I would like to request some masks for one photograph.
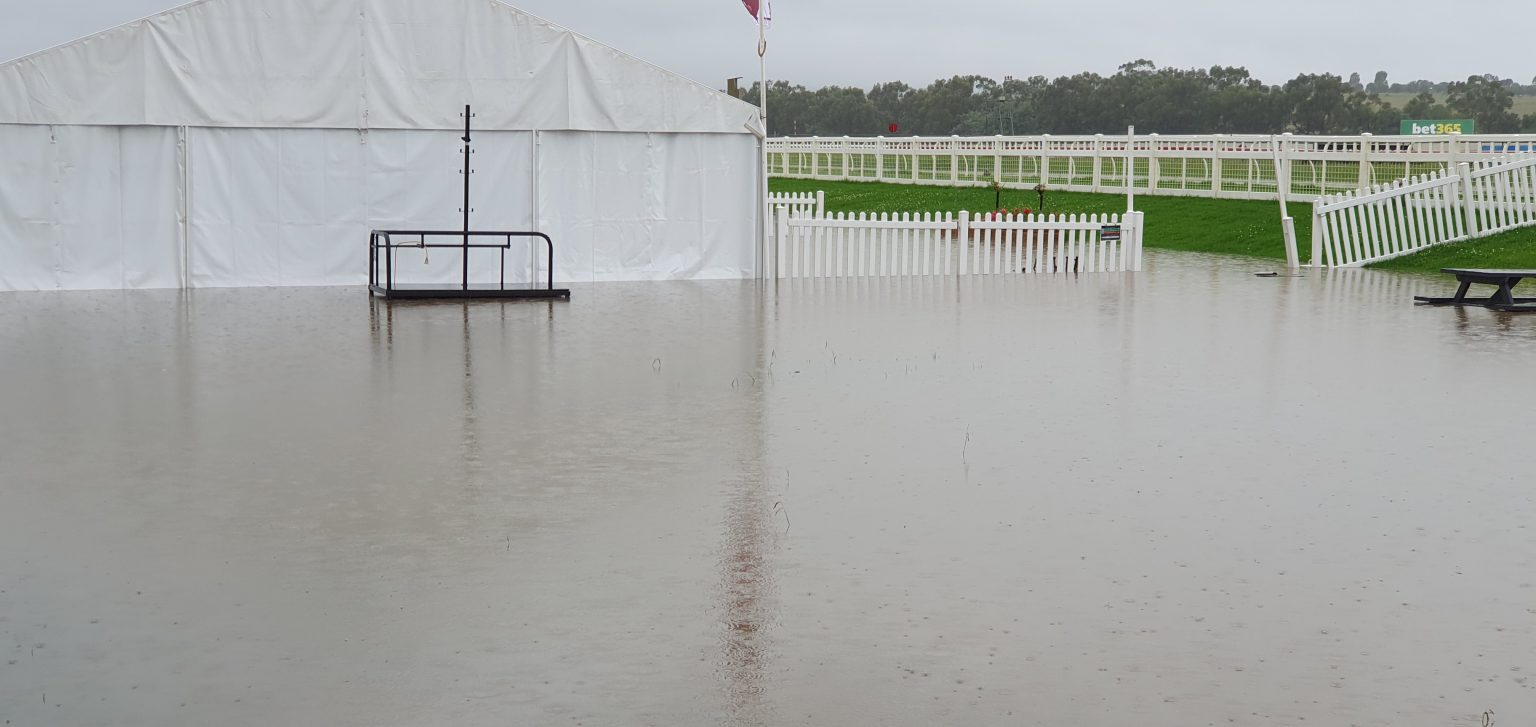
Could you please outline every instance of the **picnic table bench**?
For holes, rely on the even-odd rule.
[[[1454,297],[1442,298],[1415,296],[1417,302],[1432,305],[1474,305],[1500,311],[1525,312],[1536,312],[1536,298],[1518,298],[1513,296],[1513,289],[1523,278],[1536,278],[1536,270],[1484,269],[1466,269],[1448,268],[1441,271],[1456,277],[1460,286]],[[1472,284],[1494,285],[1497,289],[1489,298],[1466,298]]]

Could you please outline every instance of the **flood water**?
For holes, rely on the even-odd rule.
[[[765,291],[752,281],[578,285],[571,303],[385,304],[356,289],[221,290],[0,295],[0,720],[13,725],[1463,725],[1536,723],[1536,474],[1527,448],[1535,404],[1536,316],[1412,307],[1411,296],[1452,289],[1444,280],[1361,271],[1261,280],[1243,260],[1149,253],[1147,274],[801,282]]]

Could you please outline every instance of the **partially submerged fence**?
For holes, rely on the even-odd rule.
[[[800,278],[979,275],[1140,271],[1142,264],[1143,213],[1119,215],[1025,216],[962,213],[793,215],[786,207],[775,211],[775,233],[771,238],[769,277]]]
[[[1536,224],[1536,158],[1520,160],[1483,160],[1474,164],[1460,163],[1454,171],[1443,171],[1321,199],[1314,206],[1312,259],[1333,267],[1355,267],[1412,253],[1432,246],[1490,235]]]
[[[1536,154],[1536,135],[1420,136],[1276,136],[1238,135],[1150,136],[921,137],[895,138],[780,138],[767,140],[768,169],[771,176],[822,180],[873,181],[950,186],[979,186],[995,182],[1021,190],[1044,184],[1053,190],[1124,193],[1128,157],[1136,190],[1141,193],[1244,199],[1274,199],[1279,194],[1279,180],[1289,178],[1289,196],[1300,201],[1454,169],[1458,164],[1500,155]]]

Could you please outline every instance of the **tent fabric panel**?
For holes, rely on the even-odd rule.
[[[178,206],[181,186],[177,163],[177,145],[175,129],[0,125],[0,290],[114,289],[179,286],[181,277]]]
[[[480,129],[746,134],[758,115],[752,106],[494,0],[204,0],[0,66],[0,123],[197,127],[451,130],[461,126],[459,115],[465,103],[475,106]]]
[[[754,138],[720,135],[603,134],[561,132],[544,134],[540,150],[540,222],[560,244],[557,278],[575,282],[631,280],[741,278],[755,275],[755,228],[759,213],[754,179],[735,171],[754,163],[756,147]]]
[[[199,129],[192,134],[192,240],[193,282],[200,287],[358,285],[367,280],[367,239],[371,229],[461,229],[462,221],[461,141],[454,132]],[[524,132],[483,132],[474,136],[473,219],[475,229],[526,229],[532,225],[531,134]],[[461,253],[450,250],[404,250],[396,254],[396,272],[400,281],[446,283],[461,279]],[[485,250],[471,255],[475,280],[497,281],[499,256]],[[509,266],[508,282],[517,282],[519,266]]]
[[[461,144],[456,132],[187,128],[184,153],[176,129],[156,127],[64,127],[0,125],[0,290],[34,290],[163,287],[216,287],[362,284],[367,276],[367,235],[372,228],[459,229]],[[475,134],[473,205],[475,229],[543,230],[556,239],[558,281],[738,278],[752,276],[758,208],[754,180],[734,172],[756,161],[755,139],[742,135],[553,133],[484,132]],[[395,257],[402,281],[457,282],[462,267],[456,250],[404,250]],[[508,282],[527,282],[543,269],[542,248],[519,239],[508,255]],[[500,256],[485,251],[471,259],[475,281],[496,281]]]
[[[56,201],[56,148],[50,126],[0,126],[0,290],[49,290],[58,288],[57,266]]]
[[[367,170],[369,192],[367,220],[360,233],[364,243],[369,229],[411,229],[456,230],[462,229],[462,179],[457,172],[462,166],[462,141],[454,132],[386,130],[369,132]],[[533,134],[529,132],[476,132],[473,136],[472,227],[477,230],[527,230],[533,228]],[[462,279],[462,257],[458,251],[440,249],[429,251],[401,250],[394,258],[398,282],[449,283]],[[472,251],[470,260],[472,282],[497,282],[500,258],[493,250]],[[507,283],[528,282],[531,278],[526,265],[528,243],[515,239],[507,255]],[[366,265],[358,265],[359,274],[366,274]]]

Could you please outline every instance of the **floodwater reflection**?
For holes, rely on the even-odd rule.
[[[578,287],[571,303],[388,304],[347,289],[0,295],[0,410],[0,472],[0,717],[18,724],[1079,724],[1473,723],[1486,709],[1515,722],[1536,696],[1531,576],[1536,567],[1536,497],[1523,474],[1521,429],[1536,405],[1527,370],[1536,346],[1536,317],[1411,306],[1412,295],[1444,291],[1445,280],[1358,270],[1256,279],[1261,262],[1152,252],[1146,274],[973,279],[620,284]]]

